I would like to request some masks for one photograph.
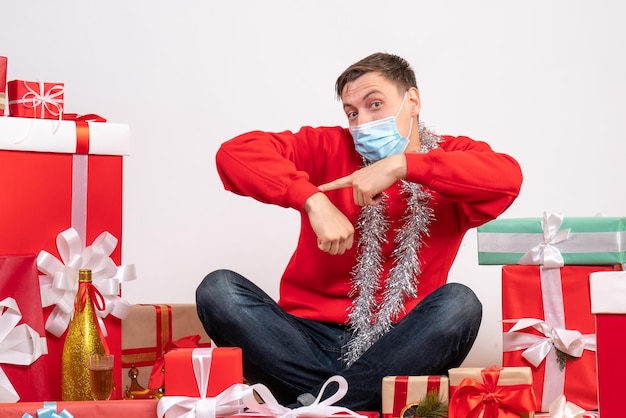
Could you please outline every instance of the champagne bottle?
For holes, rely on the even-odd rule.
[[[96,318],[96,309],[104,309],[104,299],[92,283],[91,270],[81,269],[79,273],[79,285],[74,306],[74,314],[69,326],[62,352],[62,401],[92,400],[90,387],[89,364],[89,356],[95,354],[108,354],[109,350]]]

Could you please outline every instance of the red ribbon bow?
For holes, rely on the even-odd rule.
[[[483,418],[519,418],[519,412],[530,412],[535,410],[535,399],[532,385],[524,384],[501,386],[497,385],[501,370],[494,366],[481,371],[483,383],[471,378],[466,378],[461,381],[457,389],[451,395],[449,409],[450,418],[477,418],[482,410],[484,411]]]
[[[103,296],[93,283],[85,282],[80,282],[78,291],[73,310],[83,312],[87,303],[87,295],[89,295],[93,304],[93,311],[92,309],[95,324],[104,347],[105,353],[109,355],[110,351],[106,339],[101,329],[97,315],[96,310],[103,311],[106,303]]]

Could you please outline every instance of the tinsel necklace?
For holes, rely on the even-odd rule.
[[[380,204],[369,206],[363,206],[359,215],[356,227],[360,234],[357,244],[357,262],[352,272],[352,285],[350,296],[355,296],[348,317],[353,338],[348,342],[345,357],[346,364],[350,365],[360,357],[364,352],[392,327],[394,321],[404,310],[404,300],[417,296],[418,279],[421,273],[419,254],[424,239],[429,233],[428,227],[434,215],[429,203],[432,197],[429,191],[419,184],[401,180],[401,194],[407,203],[403,216],[403,225],[398,230],[394,241],[396,245],[392,253],[393,265],[385,279],[382,291],[382,300],[376,299],[381,287],[381,278],[383,271],[382,245],[387,242],[386,236],[389,229],[390,222],[387,216],[388,195],[384,194]],[[442,139],[419,123],[420,144],[419,153],[425,153],[437,147]]]

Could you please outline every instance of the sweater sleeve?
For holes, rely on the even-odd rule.
[[[249,196],[262,202],[296,209],[302,212],[306,199],[320,190],[315,186],[323,181],[319,178],[330,155],[336,155],[339,151],[345,135],[343,128],[317,128],[305,127],[296,133],[288,131],[277,133],[255,131],[240,135],[222,144],[216,155],[216,162],[218,173],[226,189],[240,195]]]
[[[475,227],[494,219],[508,208],[519,194],[522,182],[522,173],[519,164],[509,155],[494,152],[488,144],[465,137],[446,137],[440,147],[424,154],[407,154],[407,180],[422,184],[457,203],[468,227]]]

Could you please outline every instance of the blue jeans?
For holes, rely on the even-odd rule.
[[[449,368],[460,366],[475,341],[482,317],[482,305],[473,292],[462,284],[448,283],[430,294],[348,368],[342,361],[343,348],[350,338],[350,330],[344,325],[317,322],[289,315],[268,295],[246,278],[230,270],[218,270],[207,275],[195,292],[198,314],[207,333],[218,346],[236,346],[242,348],[244,376],[250,383],[264,383],[282,405],[295,406],[298,396],[309,393],[317,397],[323,383],[334,374],[342,375],[349,384],[348,394],[336,404],[355,410],[381,411],[382,379],[386,376],[417,375],[446,375]],[[337,389],[330,384],[326,392],[333,392]]]

